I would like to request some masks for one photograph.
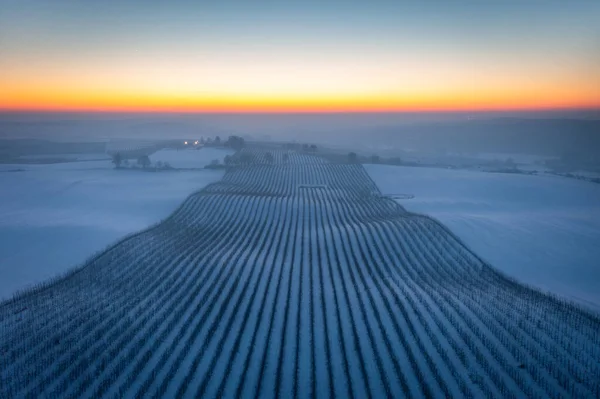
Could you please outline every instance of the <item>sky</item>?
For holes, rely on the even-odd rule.
[[[0,0],[0,110],[97,111],[255,112],[326,112],[543,109],[600,109],[600,0],[414,1],[267,1],[263,0],[169,1]]]

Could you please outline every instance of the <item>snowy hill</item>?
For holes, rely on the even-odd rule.
[[[600,393],[600,318],[573,305],[527,288],[506,278],[479,260],[447,229],[431,218],[410,213],[395,202],[383,197],[360,164],[330,164],[303,154],[286,157],[275,154],[272,163],[250,164],[229,169],[222,179],[191,196],[163,222],[121,242],[90,260],[84,268],[0,306],[0,397],[347,397],[362,398],[597,397]],[[253,159],[265,159],[265,154],[253,154]]]

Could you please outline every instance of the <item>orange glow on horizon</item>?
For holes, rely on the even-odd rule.
[[[429,54],[422,57],[393,57],[389,60],[336,57],[302,60],[300,56],[268,58],[257,55],[238,58],[210,59],[205,62],[185,58],[153,59],[144,56],[116,57],[109,66],[104,61],[85,58],[43,59],[38,63],[27,63],[17,60],[0,62],[0,110],[28,111],[185,112],[225,113],[380,112],[522,110],[563,109],[600,109],[599,74],[586,64],[567,70],[559,66],[547,65],[540,60],[525,66],[512,58],[500,66],[487,59],[456,59]]]
[[[263,113],[395,112],[584,109],[600,109],[600,90],[592,83],[598,80],[598,75],[593,71],[565,75],[552,70],[543,72],[534,67],[527,71],[506,69],[500,74],[493,73],[484,68],[475,69],[452,64],[427,67],[418,63],[400,68],[355,64],[354,69],[333,63],[316,65],[299,63],[293,64],[253,64],[245,69],[212,67],[196,72],[192,66],[180,67],[145,67],[141,64],[108,69],[81,66],[81,70],[60,67],[50,68],[41,73],[39,66],[13,66],[0,76],[0,110],[15,111],[150,112]]]
[[[578,101],[574,99],[547,100],[542,102],[531,98],[526,101],[504,101],[492,98],[478,101],[465,98],[449,99],[438,101],[434,99],[422,99],[395,101],[385,101],[385,99],[344,99],[332,100],[328,99],[298,100],[290,99],[246,100],[234,99],[218,101],[199,100],[176,100],[149,98],[140,98],[136,101],[79,101],[43,102],[37,103],[23,102],[11,104],[0,102],[0,111],[7,112],[153,112],[192,113],[345,113],[378,112],[441,112],[464,111],[500,111],[582,109],[600,109],[600,101]]]
[[[0,111],[33,111],[64,112],[68,111],[97,112],[181,112],[228,113],[324,113],[347,112],[392,112],[465,111],[581,109],[600,109],[600,98],[592,92],[585,96],[580,92],[561,91],[556,90],[554,95],[544,95],[537,90],[517,92],[513,91],[502,92],[490,90],[484,92],[412,93],[405,96],[391,93],[379,94],[357,94],[344,96],[331,94],[301,95],[266,95],[254,94],[197,96],[147,93],[75,92],[57,92],[53,91],[21,92],[14,90],[9,96],[0,98]]]

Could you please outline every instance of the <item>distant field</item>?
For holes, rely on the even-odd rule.
[[[443,397],[598,397],[600,393],[600,318],[567,303],[527,288],[500,275],[471,252],[449,230],[431,218],[410,213],[391,199],[384,198],[363,167],[357,164],[329,164],[313,155],[276,152],[271,163],[262,151],[247,150],[254,163],[229,169],[221,180],[192,195],[166,220],[119,243],[89,261],[86,267],[68,277],[0,305],[0,397],[346,397],[350,398]]]

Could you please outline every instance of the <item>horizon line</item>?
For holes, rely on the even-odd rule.
[[[42,114],[63,114],[67,113],[80,114],[86,113],[95,114],[146,114],[150,113],[161,114],[222,114],[255,115],[266,114],[287,114],[291,115],[314,114],[400,114],[455,113],[487,113],[528,112],[600,112],[600,105],[596,106],[572,107],[567,106],[547,107],[490,107],[458,108],[393,108],[371,109],[367,108],[335,109],[191,109],[187,108],[179,109],[158,107],[154,108],[99,108],[95,107],[85,108],[0,108],[0,114],[6,114],[10,113],[19,114],[35,113]]]

